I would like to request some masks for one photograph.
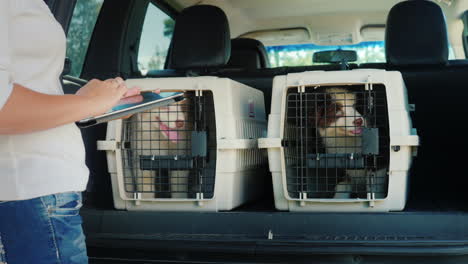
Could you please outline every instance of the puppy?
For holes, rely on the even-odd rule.
[[[189,170],[161,169],[149,170],[140,167],[140,156],[150,156],[157,160],[159,156],[181,156],[190,155],[191,145],[190,141],[191,137],[192,123],[189,119],[189,114],[190,100],[186,99],[175,104],[164,107],[160,107],[134,116],[132,122],[134,126],[132,130],[133,140],[133,144],[132,148],[136,151],[135,159],[133,160],[137,173],[136,181],[137,191],[142,193],[142,198],[188,198],[188,184]],[[156,190],[157,185],[163,187],[168,185],[169,188],[162,188],[162,190]],[[169,176],[169,182],[165,183],[163,179]],[[163,195],[162,192],[169,192],[169,197]]]
[[[327,153],[362,153],[362,137],[363,129],[367,124],[366,120],[356,108],[356,94],[347,89],[334,87],[325,89],[326,96],[322,105],[318,107],[315,116],[316,127],[324,145]],[[356,169],[355,170],[347,169],[345,179],[336,185],[334,198],[340,199],[345,199],[350,198],[352,192],[355,191],[352,187],[357,185],[366,186],[366,191],[370,193],[369,187],[374,186],[374,192],[376,192],[376,198],[380,198],[384,195],[385,185],[381,182],[369,182],[373,179],[384,179],[387,170],[380,170],[376,172]],[[375,177],[371,177],[370,173],[376,173]]]
[[[366,121],[360,113],[355,109],[356,98],[355,94],[344,88],[327,88],[326,93],[327,97],[324,105],[320,106],[316,112],[316,126],[326,148],[327,153],[361,153],[361,146],[363,127],[366,127]]]

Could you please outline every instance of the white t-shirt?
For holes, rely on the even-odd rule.
[[[55,19],[43,0],[0,0],[0,109],[4,106],[11,93],[13,83],[17,83],[35,91],[56,96],[64,93],[59,79],[64,65],[66,39],[62,27]],[[85,154],[84,147],[80,132],[74,123],[47,130],[28,134],[10,135],[0,135],[0,201],[29,199],[50,194],[72,191],[81,191],[86,188],[89,172],[85,164]]]

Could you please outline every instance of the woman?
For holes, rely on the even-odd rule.
[[[105,81],[92,80],[74,95],[64,95],[59,78],[62,71],[65,57],[65,36],[60,24],[56,21],[43,0],[0,0],[0,263],[88,263],[80,217],[78,213],[81,203],[81,193],[85,188],[88,178],[88,170],[85,164],[85,152],[79,129],[73,124],[76,120],[106,112],[122,98],[138,94],[138,88],[128,89],[121,78],[110,79]]]

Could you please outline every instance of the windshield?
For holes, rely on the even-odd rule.
[[[355,50],[357,53],[357,61],[352,63],[362,64],[360,63],[382,63],[386,62],[385,51],[385,41],[366,41],[368,42],[363,42],[353,45],[331,46],[323,46],[311,44],[284,45],[278,46],[266,46],[271,67],[292,66],[300,66],[328,64],[329,63],[317,63],[312,61],[313,54],[318,51],[335,50],[339,49],[346,50]],[[453,48],[449,44],[449,60],[455,59]]]
[[[314,63],[312,60],[313,54],[318,51],[333,50],[341,49],[344,50],[356,50],[358,60],[354,63],[364,63],[385,62],[385,52],[384,41],[368,41],[353,45],[331,46],[323,46],[311,44],[284,45],[280,46],[266,46],[271,66],[273,67],[290,66],[301,66],[325,64],[323,63]]]

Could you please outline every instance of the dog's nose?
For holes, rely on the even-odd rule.
[[[354,120],[353,123],[355,126],[361,127],[363,124],[363,120],[362,118],[358,118]]]
[[[176,120],[175,123],[177,128],[181,128],[184,127],[185,122],[182,120]]]

